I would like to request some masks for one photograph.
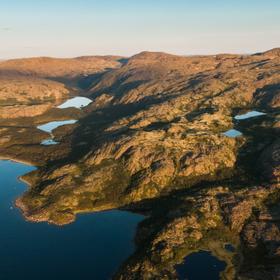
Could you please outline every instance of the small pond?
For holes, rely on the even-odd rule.
[[[73,124],[77,122],[77,120],[65,120],[63,121],[55,121],[51,122],[41,125],[37,126],[37,128],[43,131],[50,133],[55,129],[59,127],[60,126],[71,124]]]
[[[46,145],[46,146],[59,144],[60,143],[51,138],[50,138],[43,140],[41,143],[41,145]]]
[[[242,133],[239,131],[235,129],[231,129],[227,131],[222,134],[225,135],[225,136],[233,138],[242,136]]]
[[[244,114],[237,115],[233,118],[236,120],[243,120],[255,117],[266,115],[267,114],[262,112],[256,111],[250,111]],[[233,138],[242,136],[242,132],[239,131],[235,129],[231,129],[227,131],[222,134],[225,135],[225,136]]]
[[[225,270],[226,266],[225,262],[220,260],[214,256],[208,251],[198,251],[200,252],[195,252],[191,254],[186,257],[183,263],[176,266],[177,275],[180,280],[220,280],[220,273]]]
[[[239,120],[249,119],[249,118],[261,116],[265,115],[267,114],[262,112],[256,111],[250,111],[244,114],[238,115],[237,114],[234,118],[234,119]]]
[[[61,109],[70,108],[72,107],[80,109],[90,104],[92,101],[91,99],[84,97],[75,97],[66,101],[62,104],[57,107]]]

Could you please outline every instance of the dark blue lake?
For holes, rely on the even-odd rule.
[[[200,252],[195,252],[187,256],[182,264],[177,265],[176,269],[178,276],[179,280],[220,280],[220,272],[224,271],[226,267],[226,263],[220,260],[211,254],[211,252],[205,251],[198,251]]]
[[[123,262],[134,250],[134,244],[133,240],[138,222],[142,221],[144,216],[118,210],[97,213],[80,215],[74,223],[63,227],[52,226],[45,223],[34,223],[26,222],[19,211],[13,206],[14,200],[25,191],[26,185],[18,180],[17,177],[35,169],[23,164],[0,160],[0,222],[1,226],[0,235],[0,280],[11,280],[26,279],[30,280],[73,279],[92,279],[96,280],[109,279]]]

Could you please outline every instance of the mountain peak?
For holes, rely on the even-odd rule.
[[[143,51],[131,57],[131,60],[140,59],[151,59],[151,60],[163,58],[173,58],[178,56],[162,52],[155,52],[147,51]]]

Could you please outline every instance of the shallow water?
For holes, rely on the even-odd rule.
[[[226,263],[220,260],[211,254],[211,252],[205,251],[200,251],[191,254],[187,256],[182,264],[176,266],[177,275],[180,280],[186,280],[184,279],[193,280],[202,280],[206,279],[213,280],[219,280],[220,278],[219,276],[220,272],[224,271],[226,267]]]
[[[237,120],[242,120],[254,117],[262,116],[266,114],[266,113],[261,112],[257,111],[250,111],[244,114],[238,115],[237,115],[233,118]]]
[[[56,141],[51,138],[43,140],[40,144],[42,145],[46,145],[46,146],[59,144],[60,143]]]
[[[73,107],[76,108],[80,109],[90,104],[92,101],[91,99],[84,97],[75,97],[68,100],[62,104],[57,107],[61,109]]]
[[[233,129],[231,129],[223,133],[225,136],[233,138],[242,136],[242,133],[240,131]]]
[[[77,120],[66,120],[62,121],[55,121],[51,122],[41,125],[37,126],[37,128],[43,131],[50,133],[55,129],[60,126],[71,124],[73,124],[77,122]]]
[[[26,190],[26,185],[18,180],[16,177],[36,169],[34,167],[9,161],[0,160],[0,221],[1,225],[0,238],[0,280],[6,280],[21,279],[36,280],[65,279],[69,280],[84,279],[96,279],[101,280],[109,279],[122,263],[134,251],[134,244],[133,240],[138,222],[143,221],[143,216],[128,212],[115,210],[111,211],[79,215],[75,223],[62,227],[53,226],[45,223],[34,223],[26,222],[19,211],[13,205],[16,198]]]

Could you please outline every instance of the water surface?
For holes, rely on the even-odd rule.
[[[250,111],[244,114],[238,115],[237,115],[233,118],[237,120],[242,120],[254,117],[262,116],[266,114],[266,113],[261,112],[257,111]]]
[[[44,140],[41,142],[41,145],[47,145],[45,146],[51,145],[55,145],[60,143],[51,138],[49,138]]]
[[[80,109],[90,104],[92,101],[91,99],[84,97],[75,97],[68,100],[62,104],[57,107],[61,109],[73,107],[76,108]]]
[[[43,131],[50,133],[55,129],[60,126],[71,124],[73,124],[77,122],[77,120],[66,120],[62,121],[55,121],[49,122],[45,124],[37,126],[37,128]]]
[[[0,280],[14,280],[21,279],[36,280],[65,279],[69,280],[86,279],[96,279],[101,280],[109,279],[122,263],[134,251],[134,244],[133,240],[137,224],[144,218],[139,215],[117,210],[97,213],[80,215],[75,223],[62,227],[53,226],[45,223],[34,223],[26,222],[19,211],[13,205],[16,198],[24,192],[26,185],[18,180],[16,177],[35,169],[34,167],[9,161],[0,160],[0,221],[1,225],[0,238]]]
[[[193,280],[220,280],[220,272],[224,271],[226,267],[226,263],[220,260],[211,254],[211,252],[205,251],[198,251],[200,252],[195,252],[187,256],[182,264],[176,266],[176,269],[179,280],[186,280],[184,279]]]
[[[242,133],[239,131],[235,129],[231,129],[223,133],[225,136],[233,138],[242,136]]]

